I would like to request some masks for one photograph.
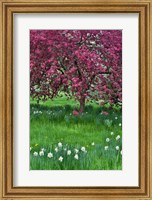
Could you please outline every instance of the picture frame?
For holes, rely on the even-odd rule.
[[[0,99],[1,107],[0,123],[1,121],[0,148],[0,179],[2,183],[0,187],[0,198],[3,199],[39,199],[108,199],[125,199],[129,200],[136,199],[144,199],[148,200],[152,199],[152,151],[151,153],[152,145],[151,130],[152,118],[151,114],[152,112],[151,108],[152,98],[152,68],[152,58],[151,54],[152,44],[151,40],[152,38],[151,31],[152,25],[151,21],[152,13],[151,9],[152,7],[152,0],[146,0],[139,1],[129,0],[122,0],[108,1],[100,0],[83,2],[79,0],[74,0],[71,2],[68,0],[59,1],[55,0],[47,0],[42,2],[41,0],[22,1],[14,0],[2,0],[0,4],[1,13],[0,34],[1,41],[0,60],[0,82],[1,97]],[[137,187],[67,187],[13,187],[13,169],[15,168],[13,158],[13,128],[14,124],[13,113],[13,48],[14,44],[13,41],[13,15],[16,13],[26,13],[24,14],[33,13],[139,13],[139,186]]]

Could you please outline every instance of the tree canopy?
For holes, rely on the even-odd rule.
[[[60,91],[63,91],[67,97],[73,97],[80,102],[80,112],[83,112],[84,108],[85,102],[91,100],[102,100],[111,103],[121,103],[122,99],[122,30],[31,30],[30,33],[30,92],[32,97],[38,100],[47,100],[48,98],[52,99],[58,95]]]

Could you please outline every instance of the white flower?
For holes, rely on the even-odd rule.
[[[111,140],[108,138],[106,138],[106,142],[109,142]]]
[[[42,148],[41,151],[46,151],[46,149]]]
[[[38,156],[38,152],[34,152],[33,154],[35,157]]]
[[[85,152],[86,151],[85,147],[81,147],[81,151]]]
[[[93,141],[91,145],[94,146],[95,144]]]
[[[116,146],[116,150],[119,150],[119,146]]]
[[[44,156],[44,151],[41,150],[39,153],[40,156]]]
[[[50,158],[54,157],[52,156],[54,155],[50,152],[51,153],[48,153],[47,157]]]
[[[74,150],[76,154],[77,153],[80,151],[77,149]]]
[[[65,151],[68,149],[64,148],[64,152]]]
[[[119,140],[120,139],[120,135],[119,134],[116,138],[116,140]]]
[[[114,132],[111,132],[111,135],[114,135]]]
[[[74,158],[78,160],[79,159],[78,154],[75,154]]]
[[[107,146],[103,147],[106,149],[104,150],[108,150],[109,147]]]
[[[115,117],[116,121],[118,118],[119,117]]]
[[[61,162],[63,161],[63,157],[61,155],[58,160]]]
[[[71,150],[68,150],[67,153],[67,155],[70,155],[71,154]]]
[[[62,143],[60,141],[58,144],[58,147],[62,147]]]
[[[119,126],[122,126],[121,122],[120,124],[119,122]]]
[[[58,152],[58,148],[56,146],[55,151],[56,152]]]

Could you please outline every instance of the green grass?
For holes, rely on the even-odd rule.
[[[122,170],[122,157],[121,153],[122,147],[122,139],[116,140],[116,136],[118,135],[122,136],[122,127],[118,125],[122,122],[121,113],[117,106],[113,109],[108,108],[108,106],[100,107],[94,102],[86,105],[84,113],[78,116],[73,116],[72,112],[78,108],[78,104],[72,99],[68,100],[63,96],[57,98],[52,101],[50,100],[44,103],[40,102],[38,105],[34,100],[31,99],[30,116],[30,145],[31,149],[30,154],[30,169],[33,170],[103,170]],[[33,153],[36,152],[40,152],[42,147],[44,150],[44,156],[34,156]],[[79,156],[78,160],[74,159],[75,153],[75,148],[79,150],[78,156]],[[58,145],[59,142],[61,142],[63,146],[58,149],[58,153],[54,150]],[[53,158],[48,158],[47,155],[49,152],[53,153]],[[64,157],[62,163],[58,160],[60,156]],[[103,115],[101,111],[105,111],[109,113],[108,115]],[[80,147],[85,147],[87,152],[83,152]],[[71,155],[67,155],[67,150],[71,150]],[[110,138],[110,142],[106,142],[106,138]],[[108,150],[105,150],[105,146],[108,146]],[[116,146],[119,146],[119,150],[116,150]],[[114,132],[113,136],[110,132]]]

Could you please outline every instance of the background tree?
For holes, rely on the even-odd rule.
[[[80,104],[79,112],[83,112],[86,101],[93,100],[103,100],[110,103],[121,103],[122,99],[122,34],[121,30],[80,30],[30,30],[30,88],[31,96],[39,101],[40,100],[47,100],[48,98],[52,99],[58,95],[60,91],[63,91],[67,97],[74,97]]]

